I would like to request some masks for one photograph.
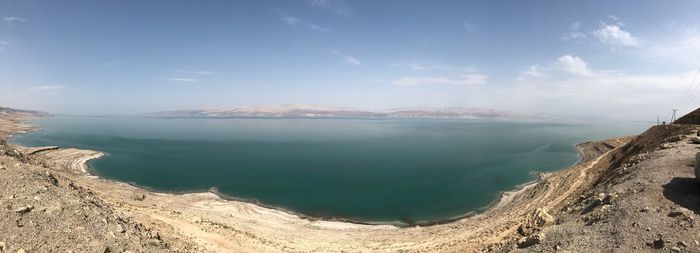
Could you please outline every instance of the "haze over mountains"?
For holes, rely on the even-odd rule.
[[[399,108],[376,111],[356,108],[330,107],[302,105],[285,105],[281,106],[273,106],[241,107],[229,109],[202,109],[186,110],[166,111],[144,114],[146,116],[169,117],[356,117],[379,118],[518,118],[522,119],[527,118],[534,118],[533,116],[520,114],[506,111],[500,111],[484,108],[471,108],[455,107],[439,108],[425,107]]]
[[[16,109],[7,107],[0,107],[0,115],[19,115],[26,116],[41,117],[45,117],[52,116],[52,115],[46,112],[29,110]]]

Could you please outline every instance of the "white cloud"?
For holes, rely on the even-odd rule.
[[[477,73],[465,73],[455,77],[434,77],[436,76],[428,77],[407,77],[399,79],[394,81],[393,84],[399,86],[408,86],[431,85],[455,85],[459,86],[470,85],[475,85],[486,84],[488,81],[488,77],[485,75]]]
[[[547,76],[545,74],[538,65],[531,65],[528,69],[520,72],[521,76],[517,79],[520,80],[521,80],[532,77],[535,78],[539,78]]]
[[[42,85],[38,86],[31,86],[27,88],[27,91],[31,93],[45,93],[58,92],[63,90],[65,86],[57,85]]]
[[[361,65],[361,64],[360,60],[355,57],[348,55],[343,53],[338,50],[332,49],[334,50],[330,50],[331,54],[335,55],[340,56],[343,61],[349,64],[357,66]]]
[[[558,66],[561,70],[574,75],[590,75],[591,71],[589,70],[586,62],[582,59],[578,57],[570,55],[565,55],[558,58]]]
[[[295,25],[302,21],[298,18],[291,16],[284,16],[286,17],[282,17],[282,21],[290,25]]]
[[[0,41],[0,50],[2,50],[6,48],[6,47],[10,45],[10,43],[6,41]]]
[[[584,33],[579,31],[580,27],[582,26],[582,22],[581,21],[577,21],[570,24],[569,27],[570,32],[562,38],[564,40],[568,40],[579,41],[587,38],[587,35]]]
[[[165,79],[169,81],[180,82],[190,82],[190,83],[194,82],[198,82],[198,80],[197,79],[189,78],[183,78],[177,77],[175,78],[171,78]]]
[[[483,96],[496,97],[508,97],[507,102],[510,106],[520,108],[524,111],[575,116],[596,117],[600,115],[630,119],[646,119],[655,121],[657,115],[665,116],[672,108],[678,108],[685,112],[695,108],[689,103],[683,103],[681,99],[696,71],[681,71],[673,73],[629,73],[622,71],[591,69],[582,58],[570,55],[564,55],[549,65],[543,68],[531,66],[528,70],[521,72],[514,85],[505,87],[497,86],[490,90],[486,90]]]
[[[216,74],[215,72],[203,70],[178,70],[174,72],[183,73],[195,74],[202,75],[212,75]]]
[[[361,64],[359,60],[357,58],[350,56],[346,56],[348,55],[344,56],[343,55],[343,60],[346,62],[356,66]]]
[[[464,20],[466,21],[463,21],[463,26],[466,31],[471,32],[475,32],[477,27],[468,20]]]
[[[126,64],[125,62],[117,61],[105,61],[107,62],[103,62],[100,64],[107,66],[118,66]]]
[[[285,23],[291,26],[297,26],[304,27],[308,29],[317,31],[326,32],[330,31],[330,29],[320,25],[306,22],[299,18],[286,14],[281,14],[282,16],[281,20]]]
[[[7,17],[3,17],[2,20],[7,23],[10,24],[25,22],[27,21],[25,18],[13,16],[5,16]]]
[[[450,69],[450,66],[442,64],[429,64],[410,62],[399,62],[401,63],[397,63],[389,64],[389,66],[396,67],[406,67],[415,70],[419,71],[434,70],[443,70]]]
[[[571,23],[569,27],[572,30],[577,30],[581,27],[582,23],[581,21],[578,21]]]
[[[656,45],[649,48],[647,53],[652,57],[657,58],[669,59],[681,63],[688,65],[688,66],[697,68],[700,64],[700,32],[694,29],[689,29],[684,32],[684,34],[675,39],[659,43]]]
[[[587,38],[587,36],[585,33],[579,32],[572,32],[562,38],[565,40],[581,40]]]
[[[352,15],[352,9],[346,2],[339,0],[311,0],[307,3],[313,7],[328,11],[334,14],[344,16],[348,16]]]
[[[592,35],[599,39],[602,42],[612,46],[633,47],[640,47],[640,41],[630,33],[622,29],[620,25],[614,25],[602,24],[600,28],[592,32]]]

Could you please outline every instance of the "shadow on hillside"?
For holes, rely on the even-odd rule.
[[[663,185],[664,190],[663,194],[666,198],[675,203],[696,213],[700,212],[700,182],[694,178],[685,178],[675,177],[667,184]]]

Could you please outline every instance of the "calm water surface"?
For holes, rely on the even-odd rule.
[[[532,171],[550,171],[569,166],[578,161],[573,144],[584,141],[639,133],[647,128],[649,124],[603,124],[593,125],[459,119],[269,119],[241,118],[219,119],[185,118],[172,119],[131,117],[52,117],[32,121],[45,130],[14,137],[13,142],[30,146],[56,145],[105,151],[109,156],[90,162],[94,172],[102,177],[131,183],[161,191],[178,192],[203,191],[215,187],[222,193],[321,217],[343,217],[359,221],[382,222],[400,221],[417,222],[433,221],[459,216],[486,206],[495,199],[500,191],[511,190],[517,185],[532,180]]]

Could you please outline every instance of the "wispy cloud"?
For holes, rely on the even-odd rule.
[[[189,83],[198,82],[198,80],[193,78],[188,78],[176,77],[174,78],[168,78],[164,80],[166,80],[176,82],[184,82]]]
[[[300,18],[293,16],[288,14],[280,13],[281,17],[281,20],[285,23],[291,26],[295,26],[302,27],[312,30],[316,31],[325,32],[331,31],[330,29],[320,25],[313,23],[306,22]]]
[[[568,40],[579,41],[583,39],[587,38],[587,35],[579,30],[582,26],[582,22],[581,21],[577,21],[570,24],[569,27],[570,32],[562,38],[564,40]]]
[[[608,116],[633,117],[647,117],[655,119],[657,114],[678,106],[683,109],[691,108],[681,104],[679,99],[687,89],[688,83],[692,78],[695,71],[683,71],[676,73],[651,74],[629,73],[622,71],[591,68],[587,62],[578,56],[567,54],[556,59],[545,67],[536,69],[540,76],[529,75],[530,78],[518,78],[514,85],[489,91],[492,96],[506,96],[514,94],[523,99],[512,99],[513,106],[518,106],[524,110],[539,111],[554,111],[552,108],[570,115],[588,115],[592,112],[606,111],[610,108],[617,109]]]
[[[126,64],[125,62],[117,61],[106,61],[108,62],[103,62],[100,64],[107,66],[118,66]]]
[[[544,77],[546,76],[542,69],[537,65],[531,65],[527,70],[521,71],[520,72],[520,77],[518,77],[518,80],[523,80],[529,78],[539,78]]]
[[[332,55],[340,56],[343,61],[349,64],[357,66],[361,65],[361,64],[360,60],[353,56],[352,56],[345,54],[338,50],[333,49],[333,50],[330,51]]]
[[[31,86],[26,89],[30,93],[49,93],[62,91],[65,87],[61,85],[41,85],[37,86]]]
[[[632,47],[640,47],[640,41],[630,33],[622,29],[621,25],[617,24],[611,24],[613,25],[603,23],[598,30],[593,31],[592,35],[599,39],[602,42],[611,46]]]
[[[351,56],[345,55],[344,57],[343,55],[343,60],[348,63],[356,66],[361,64],[359,60],[356,58]]]
[[[202,75],[215,75],[216,73],[212,71],[200,70],[178,70],[174,72],[183,73],[193,74]]]
[[[26,19],[21,17],[13,16],[6,16],[1,19],[6,23],[10,24],[26,22],[28,20]]]
[[[474,32],[476,31],[476,27],[473,23],[468,20],[464,20],[462,24],[465,30],[469,32]]]
[[[700,32],[693,28],[684,31],[681,35],[663,42],[658,43],[655,45],[648,48],[647,52],[648,56],[654,58],[669,59],[689,66],[693,68],[700,66],[700,56]]]
[[[445,70],[450,69],[450,66],[442,64],[428,64],[424,63],[408,62],[401,62],[397,63],[389,64],[389,66],[396,67],[406,67],[415,70],[419,71],[434,70]]]
[[[346,2],[339,0],[309,0],[308,3],[310,6],[330,12],[337,15],[344,16],[348,16],[352,15],[353,10]]]
[[[488,76],[481,74],[470,68],[465,68],[458,74],[454,76],[431,76],[409,77],[401,78],[397,80],[393,81],[393,84],[399,86],[409,86],[432,85],[451,85],[458,86],[475,85],[479,85],[488,83]]]
[[[6,48],[6,47],[10,45],[10,43],[6,41],[1,41],[0,39],[0,50],[2,50]]]

